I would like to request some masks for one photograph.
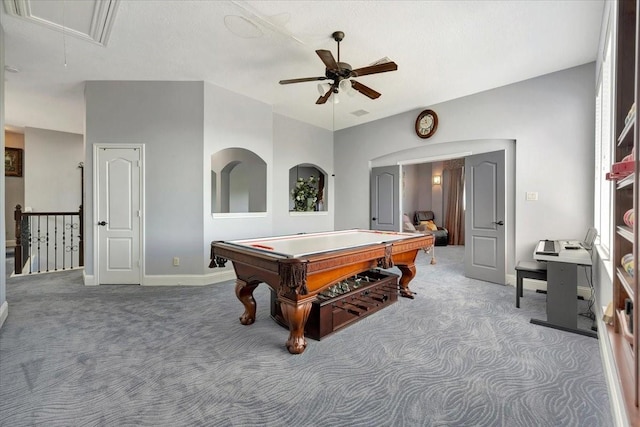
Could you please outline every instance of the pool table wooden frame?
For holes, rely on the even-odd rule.
[[[431,234],[415,234],[353,230],[357,232],[387,233],[402,238],[397,240],[384,241],[377,243],[293,257],[271,252],[260,248],[231,242],[215,241],[211,243],[211,268],[224,266],[227,260],[231,260],[237,277],[235,289],[236,296],[244,306],[245,310],[240,319],[241,324],[250,325],[256,320],[256,303],[252,293],[260,283],[264,282],[275,291],[281,306],[283,316],[289,325],[290,334],[285,346],[291,354],[303,353],[307,345],[304,335],[304,329],[313,301],[318,293],[332,285],[362,272],[378,267],[386,269],[395,266],[401,271],[400,286],[400,296],[414,298],[408,286],[416,273],[415,260],[419,250],[431,248],[435,242]]]

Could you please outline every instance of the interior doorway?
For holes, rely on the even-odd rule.
[[[144,162],[144,145],[112,145],[94,146],[94,162],[95,184],[94,217],[95,254],[96,278],[98,284],[141,284],[143,268],[143,230],[144,210],[143,206],[144,194],[143,172]]]
[[[465,153],[447,158],[421,159],[421,162],[409,161],[401,162],[402,187],[399,204],[402,212],[413,220],[412,212],[428,210],[433,211],[435,224],[449,229],[455,217],[455,210],[462,210],[461,218],[464,225],[462,230],[456,230],[461,236],[451,243],[465,247],[465,276],[494,283],[505,284],[508,261],[506,256],[507,250],[506,226],[508,217],[506,197],[509,192],[507,188],[506,163],[508,157],[505,149],[482,154]],[[464,172],[462,198],[456,200],[455,191],[451,191],[456,175],[452,173],[458,165],[462,164]]]

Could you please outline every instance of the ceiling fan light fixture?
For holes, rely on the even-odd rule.
[[[351,81],[347,79],[342,79],[344,80],[341,80],[338,86],[340,91],[347,94],[349,97],[353,97],[355,95],[355,91],[352,86]]]

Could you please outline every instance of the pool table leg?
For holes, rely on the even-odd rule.
[[[280,305],[283,316],[289,326],[290,332],[289,337],[286,343],[286,347],[291,354],[299,354],[303,353],[307,345],[304,335],[304,330],[312,305],[312,301],[296,303],[284,300],[280,300],[281,304]]]
[[[413,278],[415,276],[416,272],[415,264],[410,264],[408,265],[396,265],[402,273],[400,280],[400,296],[407,298],[414,299],[414,294],[409,288],[409,283]]]
[[[241,301],[245,308],[244,312],[240,318],[240,322],[244,325],[250,325],[254,323],[256,316],[256,303],[252,293],[259,284],[260,283],[250,284],[240,279],[236,279],[236,284],[235,291],[237,298]]]

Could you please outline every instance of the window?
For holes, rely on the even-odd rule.
[[[611,208],[612,204],[611,197],[611,181],[606,181],[606,173],[610,171],[611,163],[611,155],[613,146],[612,125],[612,99],[613,87],[610,31],[607,35],[602,63],[599,71],[596,89],[595,144],[595,163],[594,225],[600,234],[600,245],[604,252],[608,254],[611,247]]]

